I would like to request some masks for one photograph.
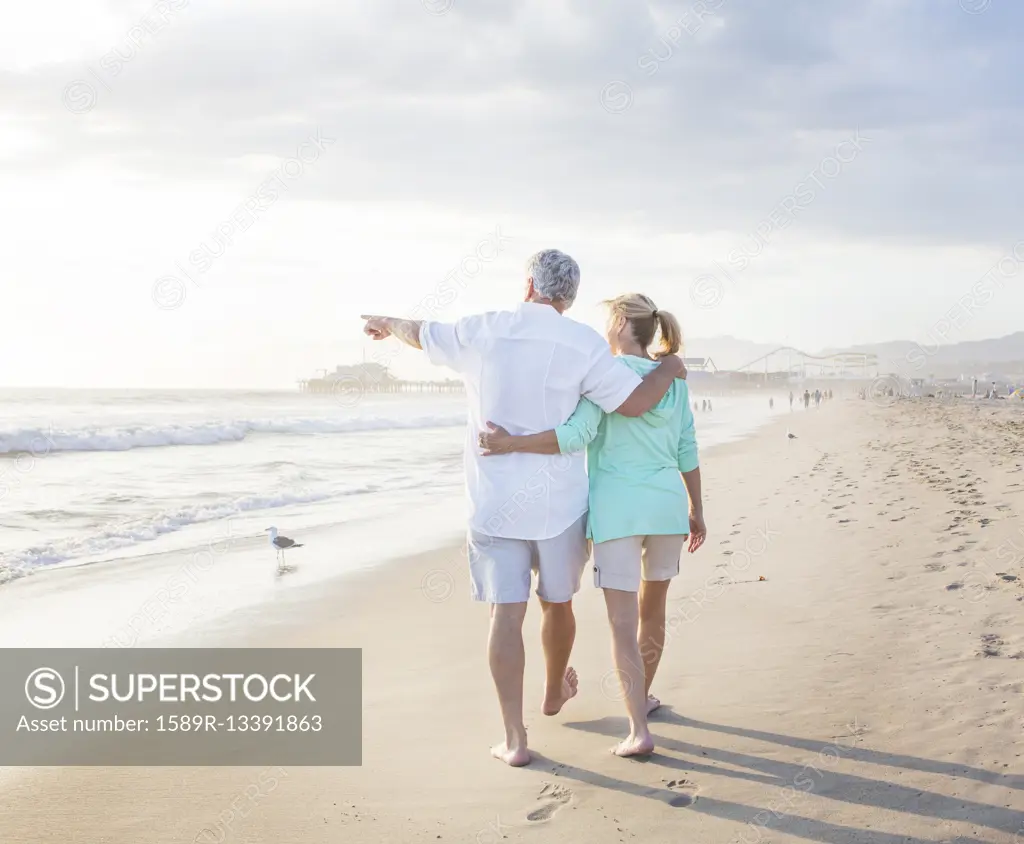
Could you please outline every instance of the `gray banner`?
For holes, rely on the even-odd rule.
[[[283,649],[0,649],[0,766],[176,766],[354,766],[362,764],[362,727],[361,650],[328,648]]]

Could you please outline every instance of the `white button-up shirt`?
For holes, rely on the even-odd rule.
[[[587,511],[588,489],[584,455],[545,455],[521,453],[483,457],[476,438],[488,421],[500,425],[513,434],[531,434],[553,429],[567,420],[583,395],[608,412],[615,411],[641,383],[640,376],[613,356],[606,341],[591,328],[561,315],[549,305],[523,302],[514,311],[492,312],[467,317],[455,323],[423,322],[419,341],[432,363],[450,367],[461,375],[466,385],[469,412],[465,456],[470,529],[491,536],[520,539],[547,539],[563,533]]]

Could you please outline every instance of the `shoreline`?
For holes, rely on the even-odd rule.
[[[61,562],[0,583],[0,647],[19,643],[37,646],[174,646],[180,640],[199,641],[209,632],[216,636],[233,625],[236,613],[242,628],[260,607],[274,608],[285,592],[289,603],[338,580],[343,586],[351,575],[424,551],[436,550],[461,542],[465,534],[462,491],[420,504],[406,494],[397,515],[393,504],[346,522],[326,521],[303,529],[301,522],[311,517],[299,514],[290,521],[300,523],[284,532],[301,539],[307,547],[290,558],[295,569],[282,578],[274,578],[274,563],[261,527],[265,521],[275,521],[273,513],[257,516],[245,514],[194,525],[194,535],[186,547],[165,549],[141,543],[136,554],[121,552],[109,558]],[[702,448],[709,455],[757,436],[788,414],[778,410],[741,424],[727,416],[724,428],[705,435],[717,443]],[[406,528],[397,534],[388,527],[399,518]],[[60,625],[45,625],[43,618],[59,618]],[[712,413],[705,424],[717,428],[718,421]],[[103,613],[92,612],[95,605],[106,606]]]
[[[465,530],[460,521],[457,527],[453,527],[447,540],[440,539],[418,550],[402,554],[389,554],[361,567],[316,584],[303,584],[293,589],[287,600],[291,608],[274,619],[275,630],[288,636],[288,631],[305,642],[303,631],[306,625],[303,608],[330,602],[340,606],[357,605],[366,589],[375,587],[374,578],[386,579],[398,576],[398,570],[424,569],[415,588],[425,600],[435,603],[445,603],[450,599],[470,601],[470,588],[464,542]],[[249,621],[260,612],[259,606],[236,610],[237,615],[224,619],[214,628],[209,626],[179,634],[166,645],[221,647],[238,646],[258,647],[264,639],[252,629]],[[751,433],[702,449],[701,455],[724,455],[769,435],[768,431],[782,424],[783,418],[781,411],[777,418],[770,418]],[[216,630],[219,636],[228,638],[209,645],[209,635]],[[590,585],[586,573],[581,591],[588,589]],[[411,584],[405,583],[406,591]]]

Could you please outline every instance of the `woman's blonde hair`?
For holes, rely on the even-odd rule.
[[[679,353],[682,348],[682,334],[679,322],[671,313],[659,309],[650,297],[636,292],[622,295],[604,302],[613,316],[625,318],[629,323],[636,341],[647,351],[655,338],[656,333],[660,335],[658,347],[653,351],[653,358]]]

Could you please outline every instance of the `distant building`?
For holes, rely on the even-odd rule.
[[[334,371],[326,375],[324,380],[333,382],[340,381],[357,381],[364,384],[372,384],[381,385],[393,383],[398,381],[390,372],[387,366],[378,363],[371,362],[353,365],[337,366]]]
[[[696,371],[703,372],[717,372],[718,369],[711,358],[695,357],[684,357],[683,360],[688,372]]]

